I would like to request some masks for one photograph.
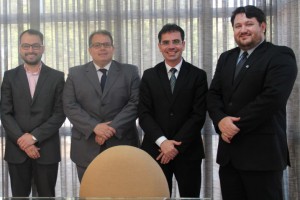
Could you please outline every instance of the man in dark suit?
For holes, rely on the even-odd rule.
[[[177,180],[181,197],[199,197],[201,184],[201,163],[204,156],[204,152],[201,135],[201,130],[205,121],[206,113],[206,106],[205,102],[207,89],[207,82],[206,73],[202,70],[185,61],[182,57],[182,53],[185,47],[184,32],[181,27],[174,24],[166,24],[161,30],[158,35],[159,42],[158,46],[165,60],[154,67],[145,71],[140,86],[140,99],[138,108],[139,114],[139,123],[145,134],[142,144],[142,148],[158,161],[165,174],[169,185],[170,194],[172,190],[172,178],[174,173]]]
[[[219,173],[223,200],[283,200],[282,187],[282,180],[283,170],[290,164],[286,134],[286,106],[288,98],[292,90],[297,73],[297,67],[294,53],[289,47],[277,46],[265,41],[266,23],[265,14],[258,8],[254,6],[238,7],[233,13],[231,18],[234,34],[234,38],[238,47],[225,52],[219,58],[215,74],[210,87],[207,97],[208,110],[217,132],[220,136],[216,162],[220,165]],[[239,58],[244,52],[248,54],[245,59]],[[239,65],[241,67],[240,71],[236,72]]]
[[[59,129],[64,121],[65,117],[62,105],[62,95],[64,84],[64,74],[47,66],[41,62],[41,58],[44,51],[43,40],[43,34],[36,30],[30,29],[23,32],[20,36],[20,46],[19,51],[20,55],[24,61],[24,64],[5,72],[1,89],[1,121],[6,133],[6,137],[5,154],[4,158],[8,163],[12,193],[13,197],[28,197],[31,191],[31,184],[33,178],[36,185],[38,196],[43,197],[54,197],[58,168],[58,164],[60,160],[60,144]]]
[[[129,64],[122,64],[112,59],[114,51],[113,40],[110,32],[103,30],[94,32],[89,36],[89,52],[94,61],[71,68],[65,86],[63,96],[64,110],[66,115],[73,125],[72,129],[71,152],[71,160],[77,164],[78,175],[80,182],[88,165],[99,153],[108,148],[118,145],[126,145],[139,146],[138,132],[136,126],[138,96],[140,79],[137,67]]]

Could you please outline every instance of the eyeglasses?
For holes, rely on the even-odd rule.
[[[112,46],[112,44],[108,42],[104,43],[97,43],[99,42],[93,44],[89,47],[92,47],[96,49],[100,49],[101,47],[108,48]]]
[[[33,50],[40,50],[41,47],[43,47],[43,45],[36,43],[32,44],[24,43],[22,45],[21,43],[21,48],[24,50],[29,50],[30,48],[31,46]]]
[[[160,44],[164,46],[166,46],[170,45],[171,42],[173,45],[178,45],[182,44],[183,41],[179,40],[180,39],[176,39],[171,41],[167,40],[161,41],[161,43]]]

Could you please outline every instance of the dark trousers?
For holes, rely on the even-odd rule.
[[[87,169],[87,167],[77,165],[76,164],[78,177],[80,184],[82,180],[84,174]],[[99,151],[99,154],[106,150],[107,148],[106,144],[102,144],[104,145],[101,145],[101,147]]]
[[[8,163],[8,167],[10,176],[12,193],[13,197],[28,197],[31,191],[32,181],[34,181],[39,198],[40,197],[55,197],[55,187],[57,178],[58,168],[58,163],[52,164],[48,164],[46,165],[37,163],[36,161],[31,159],[27,159],[24,163],[16,164]]]
[[[76,164],[78,177],[80,183],[81,183],[83,176],[87,168],[88,167],[84,167],[77,165]]]
[[[200,195],[201,181],[201,166],[202,160],[179,160],[175,159],[169,162],[171,163],[164,165],[163,165],[159,163],[166,177],[168,184],[170,192],[170,196],[172,193],[172,180],[173,174],[175,175],[178,185],[180,196],[181,197],[199,197]]]
[[[222,194],[223,200],[283,200],[282,180],[283,172],[282,170],[278,171],[249,171],[239,170],[233,167],[231,163],[224,166],[220,166],[219,170],[219,174]]]

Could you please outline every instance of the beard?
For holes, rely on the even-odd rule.
[[[25,63],[29,65],[36,65],[40,63],[41,61],[42,55],[39,55],[35,53],[27,53],[23,56],[22,57],[22,58],[24,62]],[[27,58],[28,55],[35,55],[36,57],[34,60],[28,59]]]

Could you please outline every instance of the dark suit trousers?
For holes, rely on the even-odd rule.
[[[219,171],[220,181],[223,200],[283,200],[282,182],[283,170],[277,171],[249,171],[239,170],[235,168],[230,164],[224,166],[220,166]]]
[[[163,165],[159,163],[165,175],[168,182],[170,193],[171,195],[172,193],[172,182],[173,174],[175,175],[178,185],[180,196],[181,197],[199,197],[200,195],[201,179],[201,166],[202,160],[180,160],[175,158],[174,160],[170,161],[170,163]]]
[[[16,164],[8,163],[9,172],[10,176],[12,193],[13,197],[27,197],[30,195],[32,183],[33,179],[37,190],[37,192],[39,197],[55,197],[55,187],[57,178],[58,168],[58,163],[52,164],[47,165],[39,164],[34,160],[28,158],[24,163]]]

